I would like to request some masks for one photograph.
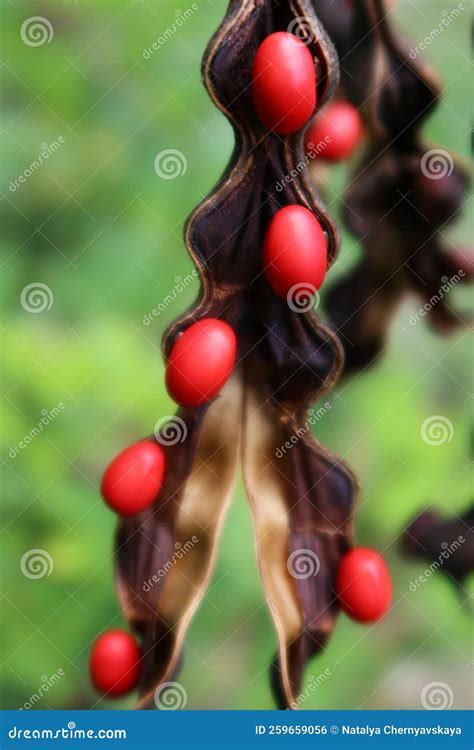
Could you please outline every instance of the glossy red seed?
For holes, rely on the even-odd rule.
[[[347,102],[339,101],[330,104],[321,111],[307,129],[305,136],[305,145],[306,151],[311,158],[318,158],[335,162],[347,159],[352,155],[359,144],[362,136],[363,128],[361,119],[357,110]]]
[[[336,589],[342,608],[351,618],[361,622],[373,622],[381,618],[387,611],[390,605],[392,596],[392,582],[387,566],[381,555],[373,549],[362,547],[356,547],[350,551],[343,557],[338,572],[336,583]]]
[[[101,488],[101,493],[104,500],[114,511],[123,516],[133,515],[140,512],[153,503],[161,488],[165,470],[165,455],[161,446],[145,439],[123,450],[111,463],[106,470],[102,479]]]
[[[92,682],[97,690],[112,697],[117,697],[125,694],[136,687],[139,676],[140,649],[134,638],[127,632],[116,629],[104,632],[94,643],[90,654],[90,673]]]
[[[279,210],[273,218],[267,230],[264,241],[263,260],[267,279],[275,292],[284,298],[292,288],[295,294],[305,289],[313,294],[322,286],[327,266],[327,253],[326,238],[319,222],[309,209],[298,205],[289,205]]]
[[[207,318],[198,321],[187,328],[177,341],[170,354],[166,374],[166,386],[172,398],[180,405],[186,407],[196,407],[207,402],[217,395],[230,376],[235,363],[237,345],[235,333],[227,323],[219,319]]]
[[[304,42],[294,35],[286,32],[277,32],[270,35],[262,42],[257,51],[252,70],[252,99],[259,118],[265,127],[280,134],[287,134],[302,128],[313,114],[316,104],[316,79],[314,62],[311,54]]]

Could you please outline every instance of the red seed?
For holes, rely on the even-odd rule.
[[[330,104],[320,112],[308,128],[305,135],[305,148],[309,156],[335,162],[347,159],[353,154],[360,142],[363,130],[362,122],[358,112],[349,102],[339,101]]]
[[[260,45],[255,56],[252,72],[252,99],[259,118],[266,128],[280,134],[287,134],[302,128],[313,114],[316,104],[316,79],[314,62],[311,53],[303,41],[294,35],[286,32],[277,32],[268,36]]]
[[[161,488],[163,481],[165,469],[165,455],[161,446],[148,440],[144,440],[136,443],[123,451],[113,460],[104,473],[101,485],[101,494],[106,503],[118,514],[124,516],[133,515],[140,512],[153,503]]]
[[[338,572],[336,582],[336,589],[342,608],[351,618],[360,622],[373,622],[381,618],[387,611],[390,605],[392,596],[392,584],[390,574],[385,562],[380,554],[373,549],[362,547],[356,547],[350,551],[343,557]]]
[[[327,266],[327,254],[326,239],[320,224],[312,212],[304,206],[290,205],[279,210],[273,218],[267,230],[264,241],[263,260],[267,278],[274,291],[282,297],[286,297],[290,289],[294,288],[294,293],[302,292],[305,288],[312,295],[322,286]]]
[[[125,694],[136,687],[139,676],[139,665],[141,654],[139,647],[132,635],[122,630],[114,629],[105,632],[97,638],[91,650],[89,663],[91,679],[97,690],[112,697],[117,697]]]
[[[166,386],[171,397],[180,405],[186,407],[197,407],[207,402],[217,395],[230,376],[235,364],[237,344],[235,333],[227,323],[219,319],[207,318],[198,321],[185,330],[175,344],[170,354],[166,374]]]

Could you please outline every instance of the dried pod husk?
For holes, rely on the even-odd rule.
[[[354,171],[349,187],[343,197],[343,218],[348,228],[360,241],[363,256],[353,269],[339,280],[329,292],[327,302],[328,314],[344,345],[346,356],[346,371],[364,368],[378,357],[385,347],[388,328],[401,301],[406,294],[414,293],[423,304],[423,315],[440,332],[450,331],[466,323],[466,318],[447,300],[445,290],[472,279],[472,257],[466,249],[446,250],[441,239],[441,231],[458,216],[463,204],[468,181],[466,166],[446,151],[427,144],[419,133],[425,120],[431,113],[441,93],[440,83],[431,69],[425,65],[394,30],[381,0],[356,0],[351,7],[328,0],[317,0],[323,18],[329,17],[331,30],[337,27],[336,42],[341,59],[342,92],[359,110],[365,124],[367,149]]]
[[[466,580],[474,571],[474,541],[473,536],[474,514],[474,504],[471,504],[464,513],[447,518],[442,517],[432,510],[425,510],[408,524],[401,538],[401,552],[408,557],[422,560],[432,566],[429,570],[436,570],[445,575],[461,590]]]
[[[220,183],[192,214],[185,229],[186,246],[200,272],[202,287],[198,303],[168,329],[162,345],[165,359],[181,332],[200,317],[218,317],[231,325],[238,336],[238,365],[231,380],[212,404],[177,413],[186,426],[186,439],[167,448],[168,477],[160,496],[149,511],[121,523],[117,541],[117,587],[127,618],[142,636],[145,653],[139,707],[153,706],[154,691],[177,672],[186,629],[212,575],[220,533],[231,497],[240,458],[253,514],[262,581],[275,624],[279,647],[276,695],[278,706],[295,707],[306,661],[326,643],[340,609],[332,588],[342,554],[352,545],[352,521],[357,484],[348,467],[311,437],[307,407],[334,385],[343,365],[343,350],[336,336],[319,321],[313,310],[298,311],[274,295],[261,269],[264,232],[277,209],[296,202],[314,211],[326,235],[330,266],[339,251],[339,230],[315,190],[306,171],[296,167],[304,161],[302,132],[283,137],[267,132],[256,117],[250,95],[251,65],[258,46],[269,33],[290,29],[305,39],[315,59],[320,107],[339,83],[336,54],[309,1],[232,0],[223,22],[207,48],[202,67],[204,83],[212,99],[234,125],[236,145],[229,165]],[[300,558],[314,564],[308,575],[300,574]],[[177,543],[190,549],[177,560],[173,552]],[[155,575],[159,580],[152,587],[143,585]]]

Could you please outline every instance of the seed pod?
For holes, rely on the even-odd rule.
[[[212,576],[221,529],[230,503],[240,460],[255,524],[260,571],[278,639],[278,686],[274,693],[280,707],[294,706],[307,660],[325,646],[341,609],[332,589],[341,558],[352,543],[356,480],[344,463],[312,438],[307,421],[308,406],[334,384],[342,367],[342,349],[337,337],[318,320],[311,305],[300,311],[274,292],[265,276],[262,259],[265,233],[276,213],[286,206],[300,205],[314,216],[325,236],[328,270],[339,252],[339,230],[310,183],[307,173],[296,168],[304,159],[302,131],[278,136],[263,125],[256,112],[251,90],[253,61],[260,45],[270,33],[285,31],[300,23],[307,35],[307,49],[316,67],[316,100],[322,106],[339,82],[336,55],[308,0],[283,0],[277,4],[270,0],[232,0],[222,24],[210,43],[203,59],[203,79],[211,97],[234,125],[236,145],[230,165],[220,183],[193,213],[185,229],[186,246],[202,275],[202,290],[197,305],[169,327],[162,346],[165,359],[171,364],[176,345],[196,321],[213,317],[229,325],[238,340],[239,362],[216,399],[196,407],[182,407],[178,413],[185,439],[165,447],[167,471],[159,502],[139,516],[122,519],[117,536],[117,587],[126,618],[143,639],[144,662],[139,685],[139,707],[151,706],[156,687],[173,678],[179,665],[185,632]],[[301,554],[308,556],[320,573],[305,578],[298,573]],[[191,382],[197,373],[189,371]]]
[[[427,144],[422,137],[421,129],[440,97],[441,89],[438,78],[409,47],[395,30],[381,0],[362,0],[349,6],[329,0],[318,0],[318,11],[334,38],[342,63],[342,94],[359,110],[367,135],[367,148],[351,179],[342,204],[343,218],[350,232],[360,240],[362,255],[358,263],[328,291],[327,309],[335,330],[340,332],[346,355],[346,371],[363,369],[384,350],[388,329],[404,295],[414,292],[428,311],[426,318],[440,332],[450,331],[467,322],[468,317],[455,310],[451,299],[446,300],[442,285],[464,283],[472,279],[472,252],[446,250],[440,230],[459,215],[468,182],[466,166],[446,151]],[[437,297],[436,306],[429,302]]]
[[[443,517],[433,510],[426,510],[416,516],[406,528],[401,538],[401,552],[410,558],[423,560],[430,566],[435,565],[430,569],[435,571],[439,570],[439,574],[444,575],[462,591],[466,580],[474,571],[474,504],[471,503],[464,512],[450,517]]]

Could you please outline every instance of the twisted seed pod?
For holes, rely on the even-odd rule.
[[[327,0],[319,0],[315,4],[336,44],[341,62],[342,89],[345,95],[360,111],[367,133],[367,149],[355,170],[343,199],[343,218],[349,230],[359,239],[362,249],[362,258],[329,292],[327,303],[330,318],[342,339],[346,354],[346,370],[364,368],[378,356],[384,348],[388,329],[398,305],[406,294],[414,292],[425,306],[428,321],[440,331],[449,331],[467,322],[446,297],[446,291],[456,284],[472,278],[471,260],[466,250],[447,251],[441,240],[441,230],[456,218],[461,210],[468,181],[466,168],[459,159],[426,143],[419,132],[441,93],[440,83],[431,69],[421,62],[394,30],[381,0],[356,0],[352,6]]]
[[[199,270],[203,287],[196,305],[168,329],[162,345],[165,359],[182,331],[199,318],[214,317],[227,321],[237,333],[239,348],[237,369],[217,400],[196,409],[179,409],[178,416],[186,426],[186,440],[165,446],[168,470],[165,484],[155,504],[141,515],[123,520],[117,535],[116,583],[127,619],[143,638],[144,666],[140,687],[140,708],[152,705],[154,691],[176,674],[187,626],[202,598],[213,571],[219,538],[232,495],[239,461],[242,457],[245,483],[253,513],[260,569],[280,648],[271,672],[277,705],[288,708],[296,703],[306,660],[326,644],[340,609],[332,589],[341,556],[352,543],[352,518],[357,482],[344,464],[312,438],[307,412],[310,403],[328,391],[335,382],[343,365],[342,349],[336,336],[323,326],[311,309],[300,313],[275,296],[262,272],[263,235],[274,213],[285,204],[298,203],[314,211],[327,237],[329,264],[333,263],[339,247],[339,233],[306,174],[302,132],[283,137],[267,132],[256,117],[250,95],[251,67],[258,46],[270,32],[289,29],[306,39],[316,64],[319,105],[328,99],[338,82],[338,68],[333,48],[307,0],[276,2],[269,0],[232,0],[223,22],[207,48],[202,65],[204,83],[212,99],[234,125],[236,143],[233,155],[221,182],[190,216],[185,231],[186,246]],[[175,555],[176,544],[187,554]],[[287,443],[292,450],[278,450]],[[297,179],[281,179],[294,173]]]
[[[473,542],[474,504],[471,502],[463,513],[457,514],[447,518],[440,517],[435,511],[426,510],[419,514],[407,525],[400,538],[400,544],[401,552],[408,557],[423,560],[431,564],[436,561],[437,566],[431,569],[431,573],[438,570],[448,576],[452,582],[462,589],[466,580],[474,571],[474,546]]]

